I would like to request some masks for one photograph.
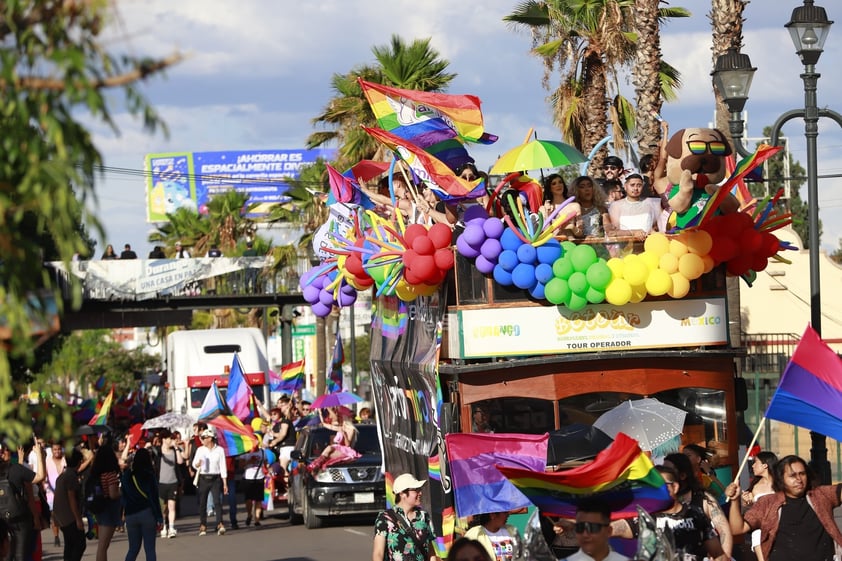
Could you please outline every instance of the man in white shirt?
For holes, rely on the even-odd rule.
[[[612,234],[616,236],[631,236],[640,241],[644,240],[649,233],[655,228],[660,210],[654,205],[658,203],[658,199],[641,198],[644,184],[642,176],[638,174],[632,174],[627,177],[625,185],[626,197],[612,202],[609,208],[609,214],[611,221],[615,228]]]
[[[207,510],[208,497],[212,492],[215,509],[215,515],[218,535],[225,535],[225,528],[222,522],[222,495],[228,493],[227,477],[228,477],[225,454],[223,449],[217,445],[215,432],[210,428],[206,428],[200,435],[203,446],[197,449],[192,465],[198,472],[198,491],[200,503],[199,509],[200,515],[200,536],[206,535]]]
[[[596,500],[583,500],[578,505],[574,528],[579,550],[567,558],[567,561],[629,561],[628,557],[614,551],[608,542],[612,534],[610,522],[611,511],[607,504]]]

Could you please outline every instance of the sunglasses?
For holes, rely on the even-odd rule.
[[[708,142],[702,141],[687,141],[686,144],[690,152],[695,155],[700,155],[705,153],[709,150],[712,155],[721,156],[726,155],[728,148],[727,144],[721,141],[712,141]]]
[[[617,170],[622,169],[618,166],[614,165],[605,165],[604,164],[603,169],[608,170]]]
[[[609,526],[609,524],[600,523],[594,522],[576,522],[574,527],[576,533],[586,533],[595,534],[601,531],[605,528]]]

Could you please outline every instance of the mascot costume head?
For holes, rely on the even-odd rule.
[[[690,128],[680,130],[671,137],[667,145],[666,177],[655,185],[659,194],[666,194],[673,214],[669,221],[671,226],[683,227],[699,213],[727,175],[726,159],[732,152],[724,134],[717,129],[701,128]],[[732,212],[738,209],[740,203],[730,194],[720,207],[723,212]]]

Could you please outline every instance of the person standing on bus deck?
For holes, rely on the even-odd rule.
[[[410,473],[404,473],[396,478],[393,484],[394,500],[394,508],[381,512],[375,522],[375,532],[372,556],[372,561],[434,561],[438,560],[433,543],[435,536],[432,527],[429,514],[421,508],[422,489],[426,482],[417,480]]]
[[[213,430],[209,428],[203,431],[200,436],[203,446],[197,449],[192,465],[199,472],[198,491],[200,504],[199,508],[200,520],[200,536],[206,535],[207,511],[208,496],[212,494],[215,507],[215,516],[218,535],[225,535],[225,528],[222,522],[222,510],[223,506],[222,495],[228,493],[226,457],[222,448],[216,444],[216,436]]]
[[[487,407],[481,404],[473,405],[472,414],[472,432],[477,433],[495,433],[490,423],[490,416]]]

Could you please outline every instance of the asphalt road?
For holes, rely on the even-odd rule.
[[[198,536],[198,516],[188,516],[177,521],[178,537],[171,539],[156,539],[157,558],[164,561],[174,560],[231,561],[307,561],[366,560],[371,559],[373,532],[373,517],[346,519],[339,523],[327,523],[324,528],[309,530],[302,526],[290,526],[287,519],[271,515],[258,527],[244,527],[244,516],[240,514],[240,530],[229,530],[223,537],[210,532],[205,536]],[[108,552],[110,561],[124,561],[128,547],[126,533],[116,533]],[[42,533],[44,554],[43,561],[62,561],[62,547],[54,547],[52,532],[46,529]],[[95,560],[97,542],[89,540],[83,560]],[[145,559],[142,549],[138,559]]]

